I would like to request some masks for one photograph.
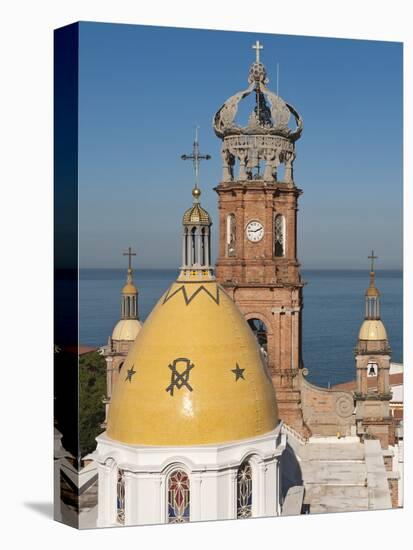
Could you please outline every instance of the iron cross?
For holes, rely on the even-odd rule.
[[[209,154],[203,155],[200,154],[198,138],[198,126],[196,126],[195,136],[195,140],[193,144],[193,150],[191,155],[182,154],[181,157],[182,160],[192,160],[195,172],[195,187],[198,187],[199,183],[199,166],[201,160],[208,160],[212,158]]]
[[[260,51],[261,49],[262,51],[263,47],[260,43],[258,39],[255,44],[251,47],[256,50],[256,63],[259,63],[260,61],[259,57]]]
[[[378,257],[374,255],[374,250],[372,250],[371,255],[367,258],[371,260],[371,272],[375,271],[374,270],[374,260],[379,258]]]
[[[128,262],[128,266],[130,270],[131,268],[131,258],[132,256],[136,256],[136,253],[132,252],[132,249],[129,245],[128,250],[128,252],[124,252],[123,255],[125,256],[129,256]]]

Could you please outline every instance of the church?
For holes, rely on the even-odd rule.
[[[256,57],[249,70],[247,87],[228,98],[213,116],[213,130],[221,142],[222,179],[217,186],[219,247],[215,269],[211,262],[211,216],[201,205],[199,162],[210,157],[201,155],[197,135],[192,155],[181,157],[194,161],[195,179],[191,205],[182,216],[182,261],[179,274],[142,325],[139,320],[138,291],[133,280],[130,248],[126,283],[121,296],[121,317],[104,349],[107,369],[106,419],[93,457],[98,466],[98,526],[135,525],[391,508],[402,505],[403,461],[403,430],[400,415],[394,414],[390,346],[380,310],[380,295],[375,282],[374,252],[371,256],[370,282],[365,295],[365,316],[355,348],[355,388],[322,388],[308,382],[302,356],[303,282],[297,250],[297,211],[301,190],[295,184],[293,167],[296,157],[296,143],[303,131],[303,120],[296,109],[268,88],[267,71],[259,56],[263,46],[257,41],[254,47]],[[250,95],[256,103],[244,127],[235,122],[239,103]]]

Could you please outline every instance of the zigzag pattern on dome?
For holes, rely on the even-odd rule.
[[[214,283],[215,288],[213,290],[215,291],[215,295],[202,284],[198,286],[196,284],[193,289],[184,284],[183,284],[176,288],[177,284],[175,282],[168,290],[166,293],[162,303],[164,304],[179,293],[182,293],[184,300],[186,306],[188,306],[196,296],[203,292],[206,293],[218,306],[220,303],[220,291],[222,292],[220,286]],[[211,290],[213,288],[211,285]],[[192,294],[190,293],[192,290]]]

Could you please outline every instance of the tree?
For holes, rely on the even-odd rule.
[[[79,356],[79,438],[80,452],[82,457],[91,452],[96,448],[96,443],[95,439],[98,434],[102,432],[101,425],[105,418],[105,405],[101,402],[106,393],[106,363],[104,357],[95,351]]]

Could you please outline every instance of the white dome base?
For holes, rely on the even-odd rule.
[[[276,429],[271,432],[255,438],[215,445],[168,447],[126,445],[110,439],[104,433],[97,438],[98,445],[93,457],[98,462],[99,482],[98,527],[120,526],[117,517],[117,482],[118,468],[124,472],[125,485],[124,525],[139,525],[168,523],[168,505],[167,492],[169,474],[178,468],[184,470],[189,477],[190,489],[190,521],[199,521],[237,518],[237,478],[238,468],[248,458],[252,471],[252,498],[251,513],[252,517],[276,516],[280,514],[281,499],[279,461],[286,445],[286,436],[281,433],[281,422]]]

